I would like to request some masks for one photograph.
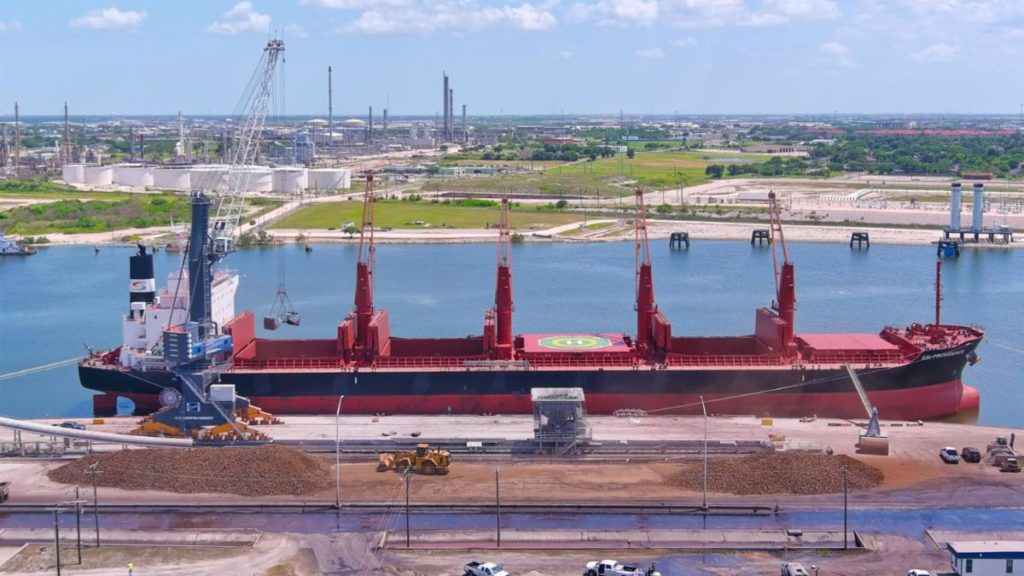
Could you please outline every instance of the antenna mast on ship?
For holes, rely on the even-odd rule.
[[[498,359],[507,360],[512,359],[513,353],[513,345],[512,314],[514,309],[512,287],[511,262],[511,241],[509,207],[508,198],[502,198],[497,257],[497,277],[495,299],[496,325],[497,329],[496,355]]]
[[[638,187],[635,191],[636,204],[635,217],[635,262],[636,284],[637,339],[636,343],[637,351],[645,355],[653,348],[652,327],[652,318],[658,312],[654,300],[654,293],[651,258],[647,232],[646,213],[642,190]]]
[[[775,279],[776,299],[771,306],[784,322],[781,345],[783,350],[789,351],[794,345],[795,293],[795,278],[794,267],[788,256],[788,252],[784,236],[779,205],[774,191],[770,191],[768,196],[769,200],[770,232],[770,243],[772,247],[773,263],[773,270]],[[782,259],[781,266],[779,259],[780,245]]]
[[[374,173],[367,174],[363,206],[362,220],[358,253],[355,300],[356,324],[355,342],[357,347],[363,350],[369,349],[369,327],[374,313],[373,296],[373,279],[375,247],[374,242],[374,202],[375,190]]]

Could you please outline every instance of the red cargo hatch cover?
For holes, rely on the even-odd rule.
[[[846,333],[844,334],[801,334],[797,336],[797,340],[802,341],[806,346],[816,350],[825,351],[874,351],[879,352],[899,350],[898,346],[891,343],[876,334],[866,333]]]

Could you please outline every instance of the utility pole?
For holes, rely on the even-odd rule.
[[[708,424],[706,407],[703,396],[699,396],[704,417],[704,423],[703,462],[704,466],[703,473],[703,493],[702,510],[706,512],[708,508],[707,503],[708,471]]]
[[[339,395],[336,413],[336,497],[335,506],[336,510],[340,510],[340,413],[342,402],[344,395]]]
[[[497,547],[501,548],[501,524],[500,483],[499,479],[500,467],[495,467],[495,480],[496,502],[496,539]]]
[[[96,542],[96,547],[100,548],[100,532],[98,507],[97,486],[97,476],[103,472],[97,470],[99,462],[97,461],[88,467],[86,473],[91,476],[92,480],[94,495],[94,513]]]
[[[61,572],[60,542],[59,525],[59,509],[55,508],[53,512],[54,519],[55,541],[56,567],[56,572],[58,576],[60,576]]]
[[[409,493],[409,487],[410,475],[408,467],[404,472],[405,488],[405,503],[406,545],[406,549],[410,548],[410,524]]]
[[[848,467],[843,467],[843,485],[844,501],[843,524],[844,541],[843,546],[844,551],[848,549],[848,471]]]
[[[80,499],[80,491],[78,485],[75,488],[76,523],[76,541],[78,565],[82,565],[82,560],[81,553],[82,549],[81,536],[81,524],[82,502]]]

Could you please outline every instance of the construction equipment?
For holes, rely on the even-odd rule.
[[[871,406],[864,389],[855,371],[850,365],[846,363],[845,367],[858,393],[869,419],[867,429],[864,434],[860,435],[857,447],[857,453],[864,454],[888,456],[889,452],[889,439],[881,433],[877,407]]]
[[[383,472],[389,470],[394,470],[401,473],[410,472],[428,475],[441,474],[448,474],[450,462],[450,453],[445,450],[433,448],[428,444],[419,444],[415,451],[401,451],[393,453],[379,453],[377,472]]]
[[[284,41],[273,39],[266,44],[260,62],[241,99],[238,143],[228,175],[226,188],[219,182],[194,182],[190,197],[191,229],[183,266],[188,266],[188,319],[180,325],[167,325],[162,334],[164,356],[179,387],[162,389],[160,398],[163,408],[145,419],[133,434],[185,437],[214,441],[267,441],[267,436],[248,427],[246,421],[274,422],[274,418],[249,404],[248,399],[236,395],[234,386],[217,384],[220,374],[232,366],[233,341],[212,318],[212,290],[214,266],[234,250],[234,242],[243,208],[242,194],[247,188],[251,171],[245,168],[255,163],[274,85],[273,80],[278,61],[284,49]],[[211,208],[216,209],[211,220]]]

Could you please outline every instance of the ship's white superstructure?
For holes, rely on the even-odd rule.
[[[186,323],[188,318],[189,295],[187,270],[169,272],[167,282],[152,303],[132,302],[132,311],[123,318],[123,342],[119,359],[122,367],[145,371],[166,369],[166,364],[163,357],[161,337],[164,329]],[[235,316],[235,296],[239,281],[238,275],[228,271],[216,273],[212,286],[212,318],[219,329]],[[133,284],[132,291],[137,290]]]

